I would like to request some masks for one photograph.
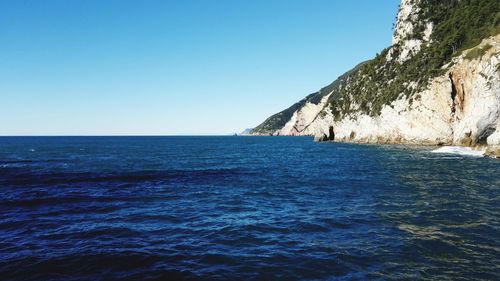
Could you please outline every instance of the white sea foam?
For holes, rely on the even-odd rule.
[[[456,154],[470,156],[479,157],[483,157],[484,155],[484,150],[475,150],[469,147],[451,146],[444,146],[439,148],[432,151],[433,153],[437,153]]]

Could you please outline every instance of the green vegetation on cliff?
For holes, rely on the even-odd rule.
[[[423,39],[426,22],[433,22],[434,28],[429,45],[424,42],[420,51],[402,64],[393,59],[389,60],[385,59],[390,49],[384,50],[357,72],[352,82],[348,85],[336,96],[331,98],[330,108],[338,121],[353,112],[360,111],[372,115],[378,115],[384,105],[389,104],[401,95],[413,98],[414,94],[423,90],[428,84],[430,78],[443,74],[446,70],[443,66],[451,61],[452,57],[461,53],[465,50],[479,44],[482,39],[497,34],[500,30],[500,1],[496,0],[422,0],[419,5],[420,11],[413,32],[407,39]],[[394,58],[398,56],[402,46],[394,45],[390,54]],[[360,106],[352,109],[352,105]]]
[[[354,73],[361,67],[364,63],[359,64],[351,70],[345,73],[333,82],[327,86],[322,88],[318,91],[309,95],[305,98],[286,109],[272,116],[267,119],[261,124],[252,130],[252,133],[269,134],[284,126],[290,119],[295,111],[299,109],[303,106],[308,102],[316,104],[320,103],[321,99],[330,93],[337,94],[352,75]]]
[[[448,64],[454,56],[461,54],[464,50],[477,46],[483,39],[500,33],[500,0],[419,0],[416,7],[418,11],[416,19],[412,20],[413,32],[402,40],[423,40],[420,51],[401,63],[396,60],[404,47],[397,44],[389,48],[385,49],[372,60],[359,66],[342,76],[336,81],[316,93],[312,94],[293,106],[269,118],[252,132],[270,133],[284,126],[296,110],[309,101],[319,102],[323,96],[333,91],[329,99],[329,106],[336,120],[340,120],[356,112],[362,112],[374,116],[380,114],[382,107],[404,95],[412,100],[419,97],[415,94],[426,88],[431,78],[444,74],[447,70],[444,66]],[[425,29],[428,23],[432,23],[433,29],[429,42],[423,41]],[[473,59],[482,56],[486,50],[478,49],[468,53],[466,59]]]

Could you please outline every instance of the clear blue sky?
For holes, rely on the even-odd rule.
[[[389,45],[399,0],[374,1],[370,0],[343,1],[337,0],[191,0],[168,1],[85,0],[0,0],[0,135],[99,135],[132,134],[229,134],[257,125],[270,115],[282,110],[309,94],[326,85],[361,61],[369,59]]]

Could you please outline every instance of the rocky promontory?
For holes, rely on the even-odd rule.
[[[359,65],[319,91],[310,95],[290,108],[272,116],[251,131],[255,135],[311,135],[318,141],[333,141],[388,144],[453,145],[472,147],[481,150],[492,156],[500,156],[500,2],[495,0],[461,1],[402,0],[398,14],[391,46],[380,53],[372,60]]]

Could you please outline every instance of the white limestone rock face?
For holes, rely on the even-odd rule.
[[[420,0],[402,0],[400,6],[392,40],[392,46],[385,59],[390,60],[394,59],[400,63],[402,63],[410,58],[421,50],[422,44],[430,42],[433,29],[433,23],[424,21],[425,27],[424,33],[422,35],[413,33],[417,22],[421,21],[418,17],[420,10],[418,4],[420,4]],[[399,54],[395,57],[396,48]]]
[[[402,42],[401,50],[399,56],[396,58],[399,63],[402,63],[407,60],[420,51],[422,43],[422,41],[417,39],[410,39]]]
[[[417,5],[421,0],[402,0],[400,4],[399,10],[398,12],[397,19],[393,36],[392,41],[392,45],[396,45],[407,38],[411,34],[413,33],[414,26],[414,22],[418,20],[418,16],[419,9]]]
[[[487,145],[492,146],[500,146],[500,129],[499,131],[500,125],[498,124],[497,123],[496,130],[496,131],[490,135],[487,139]]]
[[[324,108],[331,94],[331,93],[322,98],[320,102],[316,104],[308,102],[301,108],[299,110],[295,111],[291,119],[287,122],[283,128],[275,132],[274,135],[288,135],[292,136],[303,135],[314,135],[314,130],[308,128],[311,124],[315,124],[314,122],[318,115]]]
[[[276,132],[282,135],[314,135],[316,140],[324,140],[329,138],[331,127],[335,136],[335,141],[347,141],[365,143],[394,143],[440,145],[444,144],[481,147],[500,147],[500,78],[498,69],[500,64],[500,34],[484,40],[477,48],[488,48],[483,56],[470,60],[464,58],[469,50],[453,60],[453,66],[443,75],[431,80],[426,90],[416,94],[412,99],[403,97],[383,107],[380,116],[374,116],[358,113],[345,117],[339,121],[335,121],[331,112],[327,105],[329,95],[324,97],[319,104],[308,103],[295,112],[293,116],[285,126]],[[352,109],[359,105],[351,105]]]
[[[434,24],[431,22],[427,22],[426,25],[426,29],[424,31],[424,35],[423,40],[426,42],[431,42],[431,37],[433,30]]]
[[[319,140],[319,138],[323,139],[324,137],[328,138],[330,133],[329,131],[334,121],[334,117],[329,108],[324,108],[318,115],[314,122],[312,123],[305,129],[303,133],[306,135],[312,135]]]
[[[410,103],[409,99],[403,98],[383,107],[380,116],[372,117],[365,114],[358,114],[333,123],[336,141],[350,141],[368,143],[399,143],[422,144],[448,144],[468,146],[500,146],[500,80],[498,68],[500,61],[500,34],[483,41],[477,48],[483,48],[491,46],[482,57],[470,60],[464,58],[468,51],[454,60],[454,64],[445,75],[433,79],[426,90],[416,95],[417,99]]]
[[[318,140],[348,141],[366,143],[391,143],[468,146],[485,151],[489,155],[500,155],[500,34],[486,39],[476,48],[481,48],[485,54],[479,57],[466,59],[467,55],[472,50],[467,50],[447,64],[446,74],[430,79],[426,89],[409,97],[403,96],[388,105],[384,105],[379,116],[371,116],[361,113],[359,104],[349,104],[350,113],[345,113],[341,120],[336,121],[328,105],[328,98],[331,94],[323,98],[320,103],[314,104],[309,102],[295,112],[285,126],[275,131],[273,135],[312,135]],[[387,61],[393,60],[401,64],[419,52],[424,46],[432,43],[433,23],[423,18],[420,9],[421,0],[401,0],[391,46],[386,56]],[[407,87],[414,87],[419,77],[415,77],[414,81],[407,81]],[[415,33],[417,27],[424,32]],[[351,83],[348,78],[344,85]]]
[[[453,84],[455,93],[455,116],[453,124],[454,138],[454,143],[464,145],[500,145],[500,79],[499,75],[500,55],[500,34],[483,41],[477,48],[488,49],[482,57],[478,57],[472,60],[465,59],[463,55],[454,60],[455,66],[451,68],[449,77]]]
[[[422,144],[449,144],[452,140],[452,131],[449,125],[451,120],[451,109],[452,101],[449,94],[451,83],[445,79],[436,79],[426,91],[420,93],[420,99],[412,101],[411,105],[409,99],[400,99],[395,101],[390,105],[384,106],[380,115],[376,117],[372,117],[365,114],[360,114],[351,119],[338,121],[334,126],[336,140],[343,141],[351,141],[367,143],[399,143]]]

